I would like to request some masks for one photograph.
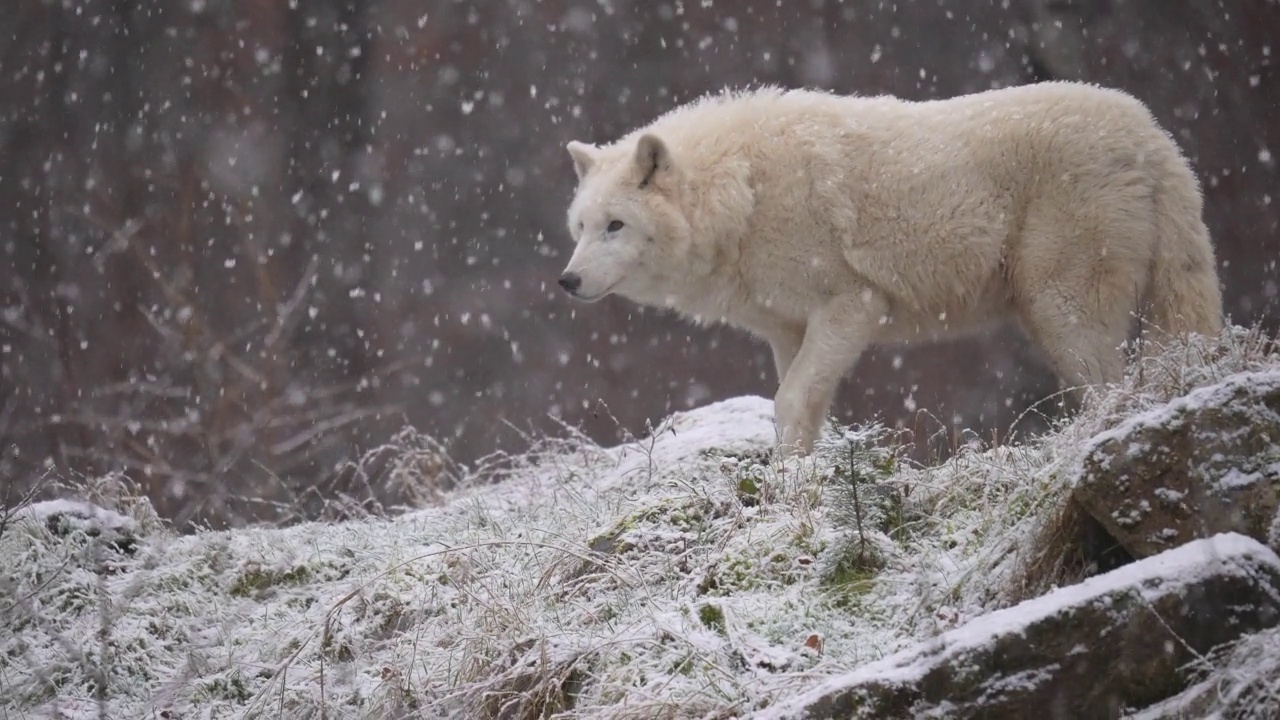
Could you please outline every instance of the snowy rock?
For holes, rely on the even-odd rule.
[[[1280,698],[1277,694],[1275,684],[1280,675],[1280,628],[1272,628],[1244,638],[1239,642],[1228,646],[1197,664],[1197,681],[1181,693],[1129,716],[1127,720],[1197,720],[1201,718],[1234,718],[1254,720],[1270,720],[1280,716]]]
[[[1200,540],[977,619],[932,640],[830,680],[794,700],[759,713],[756,720],[794,720],[839,717],[1117,717],[1123,709],[1147,707],[1181,691],[1186,681],[1181,668],[1220,645],[1280,623],[1280,557],[1257,541],[1236,533]]]
[[[1085,453],[1074,498],[1134,557],[1146,557],[1197,538],[1224,532],[1239,532],[1277,547],[1271,531],[1280,503],[1280,371],[1239,373],[1216,385],[1198,389],[1183,397],[1132,418],[1094,438]]]
[[[19,511],[19,517],[25,516],[37,520],[55,537],[64,538],[96,539],[123,553],[130,554],[135,550],[141,530],[135,519],[88,502],[70,499],[57,499],[32,503]]]
[[[123,531],[137,531],[136,522],[131,518],[115,511],[87,502],[69,499],[59,499],[32,503],[24,508],[22,512],[49,525],[68,524],[90,532],[106,530]]]

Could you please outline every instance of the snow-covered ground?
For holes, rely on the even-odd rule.
[[[1139,389],[1134,381],[1095,402],[1069,423],[1039,440],[995,449],[965,448],[943,466],[922,469],[897,460],[876,427],[833,433],[813,457],[784,463],[773,458],[772,403],[759,398],[737,398],[673,416],[645,439],[606,449],[578,439],[549,441],[503,468],[501,481],[480,476],[436,506],[391,519],[173,536],[142,517],[94,519],[91,507],[39,505],[17,511],[0,534],[0,698],[5,717],[98,717],[101,706],[117,718],[416,717],[541,716],[593,718],[744,716],[1013,602],[1012,579],[1023,570],[1036,537],[1059,510],[1084,440],[1120,419],[1235,371],[1280,368],[1276,357],[1244,347],[1253,340],[1236,331],[1224,352],[1190,368],[1147,367]],[[849,519],[851,477],[858,478],[862,538]]]

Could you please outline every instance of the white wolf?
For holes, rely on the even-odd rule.
[[[615,293],[640,303],[671,308],[702,322],[727,322],[770,342],[779,379],[774,408],[784,450],[811,449],[842,376],[870,344],[934,339],[1005,317],[1016,317],[1064,381],[1073,385],[1115,382],[1126,364],[1122,346],[1136,328],[1136,316],[1161,333],[1218,333],[1222,323],[1220,290],[1198,182],[1172,139],[1139,101],[1121,92],[1075,83],[1053,82],[926,102],[770,88],[708,97],[674,110],[606,147],[568,143],[580,183],[567,216],[576,248],[558,284],[584,302]]]

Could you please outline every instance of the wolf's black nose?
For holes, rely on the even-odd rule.
[[[564,291],[571,295],[576,295],[581,285],[582,281],[581,277],[575,273],[566,273],[559,278],[558,283]]]

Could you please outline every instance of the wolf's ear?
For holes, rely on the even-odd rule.
[[[595,163],[595,150],[597,149],[590,145],[576,141],[572,141],[567,144],[567,149],[574,162],[575,171],[579,180],[583,179]]]
[[[671,169],[671,160],[670,153],[665,143],[659,138],[652,134],[644,134],[638,139],[635,155],[635,162],[641,179],[640,184],[641,189],[649,186],[656,176]]]

